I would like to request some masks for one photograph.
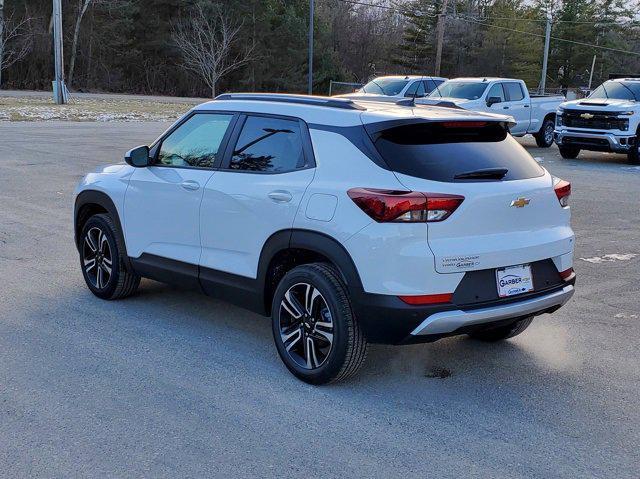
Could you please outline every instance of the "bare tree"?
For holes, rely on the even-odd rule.
[[[94,0],[77,0],[77,12],[75,22],[71,51],[71,55],[67,79],[67,83],[70,89],[72,84],[77,53],[77,48],[82,19],[83,19],[84,15]]]
[[[216,97],[216,84],[223,76],[245,64],[251,59],[253,46],[234,54],[233,48],[238,39],[238,33],[243,25],[232,22],[220,6],[216,6],[210,14],[206,13],[200,4],[194,8],[192,13],[188,18],[180,20],[173,25],[172,37],[183,58],[184,66],[201,77],[211,90],[212,97]]]
[[[71,49],[71,56],[69,65],[69,69],[67,77],[67,83],[70,89],[71,88],[74,74],[80,30],[83,18],[90,6],[100,3],[101,4],[113,3],[118,0],[77,0],[77,10]]]
[[[32,18],[24,18],[21,20],[14,20],[13,15],[4,16],[4,0],[0,0],[0,86],[2,78],[2,71],[24,58],[30,52],[32,45],[32,36],[27,27]]]

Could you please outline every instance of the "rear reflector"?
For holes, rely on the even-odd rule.
[[[375,189],[359,188],[354,188],[347,191],[348,195],[365,213],[378,222],[431,222],[442,221],[451,215],[464,200],[463,196],[456,195]]]
[[[561,206],[564,207],[568,206],[569,202],[569,198],[571,194],[571,184],[567,181],[556,178],[554,184],[554,190],[559,201]]]
[[[442,294],[425,295],[409,296],[398,296],[404,302],[411,305],[421,305],[432,304],[447,303],[451,303],[453,294],[451,293],[446,293]]]
[[[560,275],[562,279],[566,281],[570,279],[575,274],[573,268],[569,268],[569,269],[559,272]]]

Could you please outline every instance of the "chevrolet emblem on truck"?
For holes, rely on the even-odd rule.
[[[593,118],[595,116],[592,114],[588,113],[584,113],[579,116],[582,118],[588,120]]]
[[[513,207],[522,208],[530,203],[530,199],[524,198],[525,197],[520,197],[515,200],[511,201],[510,206]]]

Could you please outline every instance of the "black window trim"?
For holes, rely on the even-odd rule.
[[[224,153],[221,164],[218,170],[228,172],[247,174],[274,175],[290,173],[315,168],[316,164],[309,132],[308,126],[304,120],[296,117],[258,112],[250,112],[241,112],[238,119],[235,123],[232,133],[226,144]],[[266,171],[244,170],[234,169],[229,167],[233,153],[243,127],[246,121],[249,116],[279,119],[298,122],[302,138],[303,155],[305,160],[305,167],[292,169],[283,171]]]
[[[149,156],[153,159],[153,164],[149,165],[151,167],[197,170],[215,171],[219,169],[226,151],[227,145],[241,114],[235,111],[201,110],[195,110],[187,114],[177,122],[168,130],[151,144]],[[223,152],[223,155],[217,154],[213,166],[209,167],[182,166],[158,164],[158,158],[162,143],[175,131],[196,115],[201,114],[225,115],[232,116],[229,124],[220,144],[218,152]]]

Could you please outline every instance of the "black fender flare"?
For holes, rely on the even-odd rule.
[[[363,291],[362,283],[358,272],[354,262],[350,255],[342,244],[337,240],[325,234],[309,230],[294,229],[291,233],[290,248],[308,249],[324,256],[332,262],[339,271],[347,287],[351,293],[359,293]]]
[[[267,291],[275,288],[275,284],[268,284],[271,264],[273,259],[279,254],[289,250],[305,250],[324,257],[336,267],[352,297],[359,297],[363,290],[359,274],[351,257],[342,244],[337,240],[326,234],[311,230],[296,229],[278,231],[268,238],[262,249],[258,265],[256,284],[260,296],[259,303],[265,306],[262,314],[270,315],[270,305],[271,298],[267,297]]]
[[[118,211],[112,199],[106,193],[95,190],[84,190],[77,195],[74,206],[74,242],[78,251],[80,247],[78,237],[80,232],[78,229],[81,213],[85,210],[85,206],[96,205],[107,211],[115,223],[117,231],[116,232],[119,238],[120,242],[125,248],[124,255],[126,266],[129,270],[132,270],[126,250],[126,245],[123,230]]]

